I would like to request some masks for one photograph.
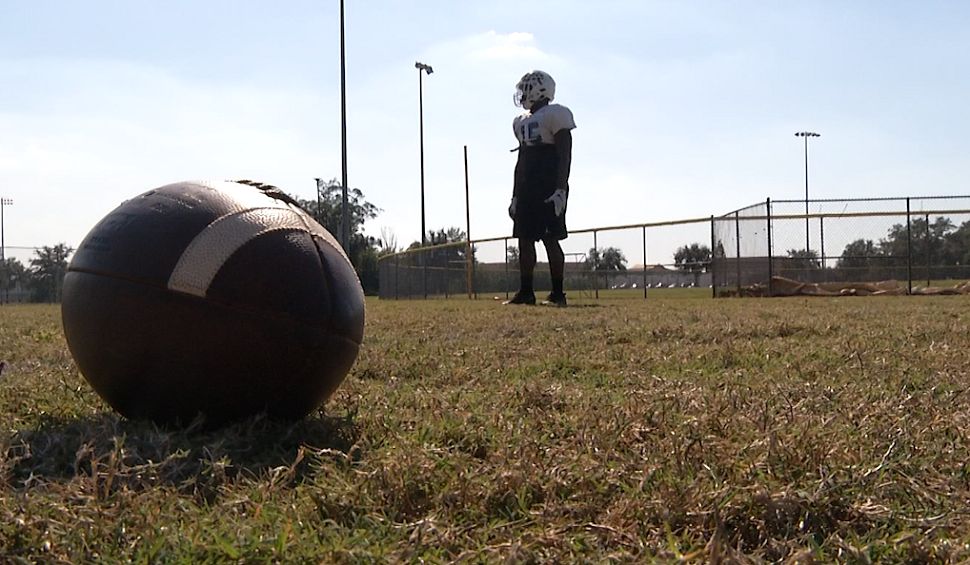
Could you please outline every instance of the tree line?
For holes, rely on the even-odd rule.
[[[26,265],[14,257],[0,261],[0,300],[6,300],[10,293],[18,290],[27,292],[27,300],[34,302],[59,302],[63,281],[73,249],[64,242],[51,247],[45,246],[38,249]],[[378,293],[378,258],[399,251],[396,237],[388,230],[383,230],[380,239],[363,234],[364,223],[377,217],[380,208],[368,201],[359,188],[348,189],[349,240],[344,249],[355,268],[366,295]],[[317,199],[290,198],[336,237],[340,232],[342,217],[342,186],[335,178],[318,184]],[[466,233],[458,227],[428,231],[428,243],[435,244],[465,241]],[[450,264],[464,261],[466,250],[463,245],[430,252],[435,263]],[[422,243],[415,241],[408,248],[420,247]]]
[[[45,246],[36,250],[26,266],[16,258],[6,258],[0,262],[0,301],[7,301],[10,293],[19,289],[28,292],[28,300],[32,302],[57,302],[60,298],[60,292],[64,276],[67,271],[68,261],[73,249],[65,244],[61,243],[51,247]]]
[[[957,227],[948,217],[937,217],[931,222],[926,218],[915,217],[908,224],[894,224],[888,231],[887,236],[878,240],[860,238],[846,245],[835,267],[842,269],[858,269],[904,265],[913,257],[920,257],[920,262],[943,266],[970,265],[970,220]],[[0,261],[0,300],[16,289],[26,291],[31,302],[59,302],[61,288],[73,248],[64,243],[38,248],[26,265],[13,257]],[[345,250],[356,270],[366,294],[376,294],[379,289],[379,257],[400,251],[394,234],[384,229],[379,239],[363,234],[364,223],[377,217],[381,209],[366,200],[361,189],[348,189],[348,210],[350,239]],[[341,185],[335,178],[318,184],[318,196],[315,200],[294,198],[298,204],[333,234],[340,234],[342,194]],[[682,271],[698,273],[709,270],[713,252],[706,244],[694,243],[679,247],[674,254],[675,267]],[[608,247],[603,249],[590,248],[583,264],[591,271],[626,271],[626,259],[619,248]],[[467,247],[461,244],[427,251],[425,260],[432,265],[448,268],[459,268],[466,263]],[[434,245],[466,241],[466,233],[459,228],[450,227],[427,232],[427,244]],[[822,267],[816,250],[789,250],[787,256],[807,269],[818,269]],[[511,246],[507,258],[510,263],[517,263],[519,250]],[[422,242],[412,241],[407,249],[420,247]],[[472,247],[472,262],[476,261],[476,248]]]
[[[876,241],[863,238],[857,239],[847,244],[836,264],[837,268],[862,268],[906,265],[909,258],[918,258],[921,263],[931,263],[937,266],[963,266],[970,265],[970,221],[964,222],[958,227],[948,218],[940,216],[930,221],[926,218],[913,218],[908,224],[894,224],[888,231],[887,236]]]
[[[51,247],[45,246],[37,249],[27,265],[15,258],[8,258],[0,262],[0,300],[6,301],[10,293],[18,290],[27,292],[27,299],[31,302],[58,302],[71,254],[75,250],[64,242]],[[361,189],[349,189],[348,194],[349,229],[350,239],[345,250],[355,268],[366,293],[377,293],[378,277],[378,257],[383,253],[397,251],[387,247],[385,240],[366,236],[362,231],[364,222],[377,216],[379,208],[365,199]],[[342,194],[341,185],[335,178],[318,186],[318,199],[292,199],[335,236],[340,233]]]

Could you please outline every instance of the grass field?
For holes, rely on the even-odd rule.
[[[172,431],[120,419],[105,406],[76,372],[64,342],[56,306],[0,307],[0,358],[8,364],[0,380],[0,562],[286,562],[457,561],[461,562],[678,561],[964,561],[970,559],[970,301],[960,296],[816,299],[706,299],[574,301],[568,309],[499,306],[494,300],[369,301],[366,342],[355,369],[324,411],[290,426],[256,418],[219,431]]]

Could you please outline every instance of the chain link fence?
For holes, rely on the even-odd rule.
[[[970,279],[970,196],[805,200],[767,200],[720,216],[577,230],[561,243],[566,256],[565,287],[570,298],[671,298],[712,296],[789,294],[793,284],[809,286],[824,295],[839,294],[843,286],[892,281],[905,293],[955,285]],[[516,239],[501,237],[417,248],[388,255],[380,259],[380,298],[389,299],[470,297],[507,298],[518,289],[519,279]],[[534,282],[537,294],[552,289],[542,243],[536,245],[538,260]],[[684,245],[701,242],[710,252],[703,260],[673,259]]]
[[[836,291],[840,285],[848,289],[855,283],[881,283],[895,281],[908,293],[958,285],[970,278],[970,196],[949,197],[801,200],[770,200],[715,218],[712,222],[713,273],[717,295],[788,293],[775,287],[779,282],[790,285],[791,281]]]
[[[564,285],[568,296],[573,299],[670,297],[675,298],[713,295],[709,260],[673,262],[674,249],[689,242],[710,242],[711,217],[678,221],[618,226],[571,231],[568,238],[560,242],[565,255]],[[519,276],[517,239],[501,237],[412,249],[382,257],[380,261],[380,297],[386,299],[444,298],[460,296],[506,299],[519,288]],[[534,272],[534,286],[538,294],[552,290],[544,246],[537,242],[536,247],[538,263]]]

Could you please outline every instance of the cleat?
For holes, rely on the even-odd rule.
[[[541,304],[545,306],[564,307],[568,306],[565,293],[550,293],[547,297]]]
[[[516,304],[535,305],[536,303],[536,296],[532,293],[524,293],[521,291],[519,291],[510,299],[503,302],[503,305],[518,305]]]

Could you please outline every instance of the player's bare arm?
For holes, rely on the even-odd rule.
[[[513,193],[508,211],[510,219],[515,219],[516,210],[518,198],[524,184],[524,180],[522,162],[522,152],[519,151],[514,171],[513,186]]]
[[[570,129],[563,129],[554,134],[554,142],[556,149],[558,159],[557,182],[557,188],[561,188],[568,193],[568,181],[570,173],[571,163],[572,137]]]

